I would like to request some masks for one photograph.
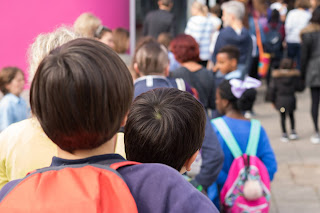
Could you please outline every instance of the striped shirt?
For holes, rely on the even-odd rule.
[[[189,19],[187,26],[185,30],[185,34],[191,35],[197,42],[199,44],[200,58],[200,59],[204,61],[209,60],[209,59],[211,55],[209,49],[211,41],[211,37],[214,30],[214,26],[212,22],[208,17],[200,16],[194,16]]]

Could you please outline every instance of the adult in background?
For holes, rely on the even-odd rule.
[[[99,18],[93,14],[88,12],[85,12],[80,15],[76,20],[73,25],[73,27],[74,31],[84,37],[93,38],[94,38],[114,49],[114,44],[112,31],[107,27],[104,26]]]
[[[222,17],[223,23],[224,28],[221,30],[216,42],[215,47],[212,57],[213,63],[216,63],[216,56],[221,48],[227,45],[232,45],[237,47],[240,52],[240,56],[238,66],[242,73],[242,78],[246,75],[250,66],[252,53],[252,47],[253,45],[251,37],[248,30],[243,26],[243,20],[245,13],[245,8],[244,4],[238,1],[228,1],[230,2],[223,3],[221,8],[222,8],[223,13]]]
[[[49,166],[53,156],[56,156],[57,152],[56,146],[46,135],[43,131],[37,119],[33,117],[32,118],[21,121],[11,125],[0,134],[0,189],[9,181],[25,177],[28,172],[44,167]],[[51,52],[54,49],[67,42],[80,37],[80,36],[74,33],[71,29],[64,27],[60,27],[53,32],[39,35],[29,49],[28,55],[29,57],[29,78],[31,82],[41,60]]]
[[[127,66],[130,66],[131,62],[131,57],[127,52],[130,46],[130,36],[128,30],[127,30],[123,28],[117,28],[112,31],[113,35],[114,47],[114,49],[118,54],[120,58],[124,61]]]
[[[285,23],[285,29],[286,35],[285,39],[287,44],[287,47],[288,57],[292,59],[296,64],[296,68],[300,70],[300,41],[301,43],[300,34],[301,30],[305,27],[306,27],[311,17],[311,14],[308,9],[310,8],[310,4],[309,0],[297,0],[295,3],[295,7],[296,9],[291,10],[288,14]]]
[[[311,109],[311,113],[314,126],[315,133],[310,139],[312,143],[316,144],[320,144],[320,137],[318,123],[319,104],[320,96],[320,6],[313,11],[312,17],[308,26],[301,30],[301,36],[302,40],[301,47],[301,74],[303,79],[305,79],[306,86],[310,88],[311,92],[311,98],[312,102]]]
[[[200,64],[198,62],[200,61],[199,54],[199,46],[195,39],[189,35],[183,34],[176,37],[170,44],[170,48],[174,55],[176,59],[181,65],[181,67],[171,72],[170,73],[170,77],[176,78],[180,78],[184,79],[187,83],[197,90],[199,97],[200,101],[206,109],[215,109],[215,82],[214,73],[208,70]]]
[[[207,63],[210,58],[210,49],[211,37],[214,30],[214,27],[213,22],[208,16],[208,10],[207,6],[196,1],[192,3],[191,11],[192,17],[190,18],[188,22],[185,30],[185,34],[191,35],[197,42],[199,46],[200,52],[200,60],[201,58],[200,64],[206,67]]]
[[[159,34],[165,32],[171,33],[172,36],[175,36],[174,25],[174,16],[170,11],[173,5],[173,1],[171,0],[159,0],[158,3],[159,9],[148,13],[144,21],[143,28],[143,35],[146,36],[151,36],[157,39]]]

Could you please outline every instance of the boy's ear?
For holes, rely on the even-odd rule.
[[[140,70],[139,72],[138,64],[136,63],[134,63],[133,67],[135,72],[139,75],[140,75]]]
[[[238,62],[237,59],[233,58],[231,60],[232,67],[237,67]],[[232,71],[233,71],[233,70],[232,69]]]
[[[128,113],[130,112],[127,112],[123,119],[123,121],[121,123],[121,127],[124,127],[126,123],[128,117]]]
[[[189,171],[191,170],[191,166],[192,164],[195,160],[199,152],[199,150],[198,150],[190,157],[192,158],[190,158],[185,162],[184,166],[188,172]]]

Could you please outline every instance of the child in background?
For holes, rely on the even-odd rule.
[[[127,52],[130,46],[130,40],[129,31],[123,28],[116,28],[112,31],[114,44],[114,49],[118,54],[123,61],[124,61],[127,66],[130,66],[131,62],[131,57]]]
[[[157,39],[158,42],[166,47],[168,51],[169,63],[170,61],[169,71],[172,71],[177,69],[181,66],[179,62],[175,59],[174,54],[171,52],[170,47],[170,42],[172,41],[172,37],[170,33],[160,33]]]
[[[135,61],[134,68],[137,73],[139,73],[140,78],[136,79],[134,86],[135,86],[134,93],[134,98],[147,91],[157,88],[165,87],[166,88],[175,88],[186,91],[195,96],[194,92],[183,79],[176,79],[168,77],[167,78],[169,62],[166,49],[161,45],[155,41],[149,40],[137,48],[134,60]],[[191,183],[195,186],[201,185],[205,191],[216,179],[222,166],[223,160],[223,154],[216,137],[210,124],[209,117],[207,120],[205,127],[205,135],[202,147],[201,152],[192,168],[191,175],[189,171],[188,173],[193,179]],[[142,130],[140,134],[144,134],[146,130]],[[134,137],[129,140],[135,139]]]
[[[214,67],[214,72],[220,71],[220,73],[224,76],[220,77],[216,77],[216,85],[218,86],[224,79],[228,80],[236,78],[238,79],[241,78],[241,71],[237,69],[240,53],[237,47],[231,45],[227,45],[222,48],[219,51],[216,57],[216,63]]]
[[[27,104],[24,99],[20,97],[24,87],[25,82],[24,75],[21,69],[14,67],[4,67],[0,72],[0,89],[4,96],[0,102],[0,132],[2,131],[11,124],[15,123],[28,118],[28,109]]]
[[[282,133],[281,142],[289,142],[289,140],[295,140],[299,138],[295,130],[294,110],[296,109],[296,102],[295,93],[298,89],[297,87],[300,74],[299,70],[293,69],[294,63],[293,65],[293,60],[289,58],[286,58],[281,61],[280,65],[280,69],[273,70],[272,75],[272,79],[267,95],[267,100],[272,102],[274,107],[280,112],[281,123]],[[286,128],[286,116],[289,115],[291,126],[291,132],[289,136],[288,136]]]
[[[221,83],[218,88],[216,94],[216,105],[219,112],[223,115],[222,118],[230,130],[243,153],[245,153],[248,143],[252,121],[245,118],[241,112],[251,107],[251,99],[253,88],[260,86],[261,82],[251,77],[246,77],[244,81],[238,79],[226,80]],[[261,126],[256,155],[265,165],[269,174],[270,180],[272,180],[277,168],[277,164],[274,153],[271,146],[267,135],[264,129]],[[216,133],[219,141],[224,152],[225,158],[223,167],[219,175],[217,182],[218,189],[221,190],[228,176],[228,173],[234,158],[231,152],[218,129],[212,121],[212,126]]]

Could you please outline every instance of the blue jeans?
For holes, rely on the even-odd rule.
[[[296,61],[296,68],[299,69],[300,69],[300,44],[298,43],[287,43],[287,49],[288,57],[292,59],[295,63]]]

